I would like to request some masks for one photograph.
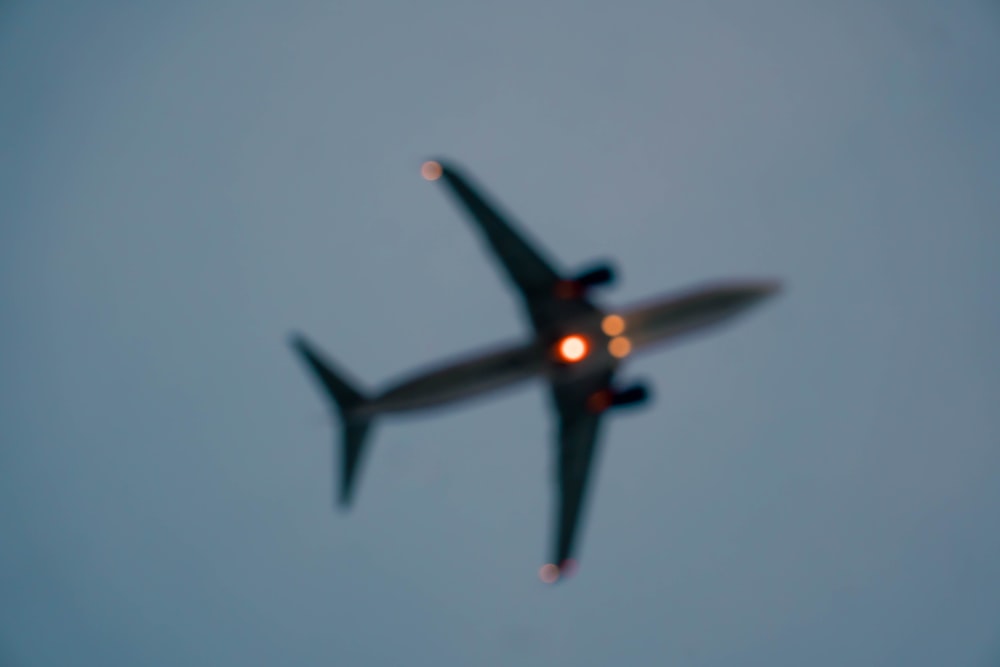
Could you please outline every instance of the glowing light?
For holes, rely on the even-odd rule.
[[[612,314],[605,317],[602,321],[601,328],[606,335],[614,337],[623,333],[625,329],[625,322],[623,318],[617,315]]]
[[[555,293],[558,298],[565,299],[571,299],[580,296],[583,290],[581,288],[575,281],[569,280],[559,280],[555,286]]]
[[[583,359],[588,353],[588,345],[586,341],[582,336],[576,335],[570,335],[563,338],[558,345],[558,354],[564,361],[571,362],[577,362]]]
[[[608,350],[611,355],[617,358],[623,358],[631,352],[631,344],[627,337],[621,336],[617,336],[608,342]]]
[[[443,173],[443,169],[439,162],[433,161],[426,161],[421,167],[421,174],[427,181],[434,181],[440,178]]]
[[[591,394],[586,401],[586,409],[593,414],[600,414],[612,406],[614,396],[610,390],[604,389]]]
[[[542,582],[548,584],[554,583],[559,579],[560,573],[560,567],[550,563],[542,566],[539,571],[539,577]]]

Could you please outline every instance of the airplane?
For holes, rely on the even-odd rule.
[[[375,394],[363,393],[356,382],[299,333],[292,334],[290,343],[328,394],[342,422],[339,505],[350,507],[372,420],[378,416],[424,409],[457,402],[537,378],[547,381],[558,422],[556,462],[557,507],[552,559],[539,569],[539,579],[551,584],[576,571],[575,546],[602,418],[610,411],[647,402],[652,394],[644,383],[618,384],[615,379],[624,361],[641,351],[727,320],[780,291],[778,280],[721,281],[620,308],[604,308],[592,298],[593,289],[613,283],[616,273],[607,261],[572,274],[561,269],[457,166],[441,159],[425,162],[420,171],[426,180],[443,182],[459,206],[463,207],[524,304],[532,331],[528,339],[464,357],[416,374]]]

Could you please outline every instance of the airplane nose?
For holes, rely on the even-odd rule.
[[[764,281],[760,281],[750,287],[748,290],[756,299],[761,299],[772,296],[778,293],[782,290],[782,283],[778,280],[766,280]]]
[[[780,292],[782,288],[781,282],[777,280],[756,280],[742,283],[728,290],[720,303],[723,310],[730,310],[735,313],[757,305]]]

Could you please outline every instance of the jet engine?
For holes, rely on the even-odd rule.
[[[555,294],[562,298],[577,298],[583,296],[591,287],[613,283],[615,276],[614,271],[611,265],[607,263],[602,263],[590,267],[572,278],[559,281],[555,287]]]
[[[636,384],[621,390],[616,390],[613,395],[611,403],[612,407],[633,406],[638,406],[650,399],[651,393],[644,384]]]
[[[573,282],[585,289],[595,286],[609,284],[613,282],[615,278],[614,270],[610,264],[602,263],[586,270],[574,278]]]

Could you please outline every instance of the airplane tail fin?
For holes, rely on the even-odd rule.
[[[301,335],[295,333],[291,338],[290,343],[293,348],[304,360],[332,399],[340,415],[342,423],[340,491],[338,501],[341,507],[347,508],[351,504],[356,476],[361,462],[365,442],[371,423],[371,417],[358,415],[356,410],[366,402],[366,397],[345,378],[345,374],[338,369]]]

